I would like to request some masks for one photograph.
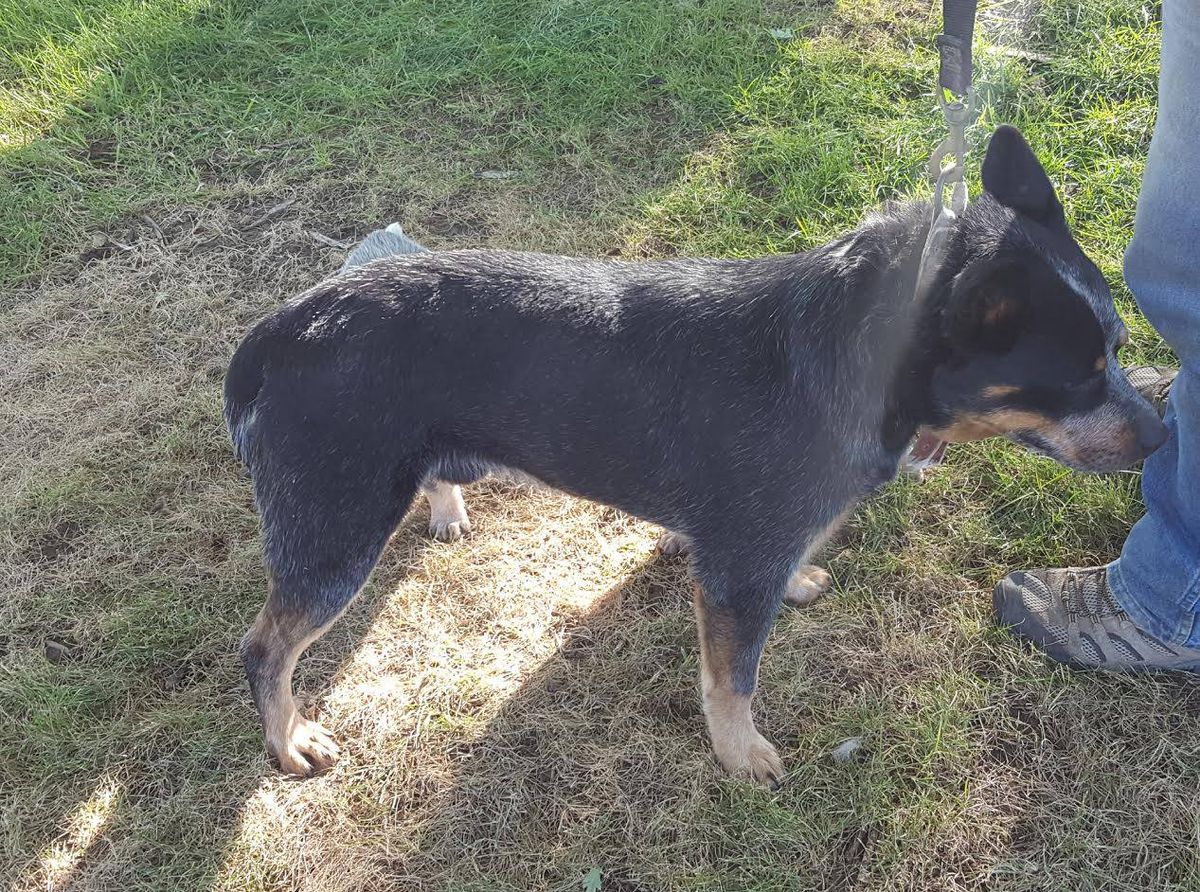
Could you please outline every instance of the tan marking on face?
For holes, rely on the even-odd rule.
[[[1064,425],[1050,426],[1041,432],[1057,458],[1077,467],[1093,467],[1097,461],[1103,461],[1112,456],[1134,456],[1138,454],[1137,430],[1124,420],[1112,419],[1105,423],[1093,424],[1083,428]],[[1130,457],[1126,463],[1131,463],[1134,459]]]
[[[985,398],[996,400],[1006,398],[1020,392],[1020,387],[1009,385],[995,385],[983,389],[982,394]]]
[[[1056,426],[1056,421],[1032,411],[1003,409],[993,412],[967,414],[959,417],[947,428],[935,431],[936,435],[948,442],[958,443],[975,441],[998,436],[1003,436],[1015,431],[1043,431]]]
[[[701,678],[703,707],[714,753],[722,767],[731,775],[747,777],[764,784],[776,784],[783,776],[783,765],[774,747],[756,730],[751,711],[752,695],[733,691],[731,673],[736,649],[732,620],[709,609],[699,585],[694,585],[694,602],[701,648]]]
[[[1106,370],[1107,366],[1107,358],[1104,356],[1099,356],[1094,365],[1094,370],[1098,372],[1102,372]]]
[[[1135,456],[1137,449],[1136,430],[1127,420],[1114,413],[1110,406],[1105,413],[1065,420],[1057,420],[1029,411],[1003,411],[962,416],[939,435],[948,440],[960,442],[1027,431],[1036,432],[1044,441],[1050,455],[1072,466],[1092,469],[1101,466],[1112,466],[1112,456]]]

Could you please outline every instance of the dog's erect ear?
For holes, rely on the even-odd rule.
[[[1031,285],[1028,273],[1016,263],[994,260],[980,262],[963,272],[955,283],[946,311],[944,330],[954,346],[965,352],[985,351],[1003,353],[1011,349],[1018,336],[1027,323],[1030,312],[1029,294]]]
[[[982,180],[985,190],[1002,204],[1044,222],[1061,216],[1062,208],[1054,192],[1053,187],[1042,166],[1023,136],[1015,127],[1002,125],[997,128],[990,141],[982,167]]]

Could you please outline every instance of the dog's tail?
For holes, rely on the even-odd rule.
[[[365,237],[346,258],[338,273],[342,273],[376,259],[395,255],[426,252],[426,248],[405,235],[399,223],[393,223],[384,229],[376,230]]]
[[[266,334],[264,326],[259,325],[249,333],[236,350],[231,360],[224,382],[224,416],[235,454],[247,467],[251,466],[251,455],[252,435],[255,416],[255,403],[264,382],[262,343]]]
[[[224,415],[236,456],[248,467],[252,467],[252,451],[256,401],[264,382],[264,350],[272,329],[271,320],[266,320],[249,333],[235,352],[226,375],[224,387]],[[405,235],[397,222],[371,233],[350,253],[339,272],[344,272],[371,261],[389,256],[423,252],[428,250]]]

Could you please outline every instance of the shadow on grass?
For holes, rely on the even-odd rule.
[[[268,778],[279,777],[265,756],[258,722],[236,656],[236,621],[219,623],[229,648],[217,661],[204,656],[177,663],[166,653],[155,669],[138,673],[143,705],[119,702],[107,709],[75,711],[67,728],[40,727],[41,736],[56,739],[59,772],[64,759],[75,765],[76,780],[46,791],[63,818],[32,833],[25,827],[22,849],[37,856],[24,864],[13,863],[12,889],[206,888],[217,880],[220,866],[240,824],[244,803]],[[427,512],[416,511],[403,523],[390,544],[386,565],[327,637],[312,647],[297,672],[296,689],[308,715],[335,681],[388,600],[385,593],[400,582],[428,545]],[[88,667],[71,665],[69,656],[63,665],[51,666],[45,680],[59,699],[85,687],[72,685]],[[265,591],[264,586],[240,612],[248,625]],[[89,751],[66,752],[72,741],[86,741]],[[105,738],[110,715],[119,722],[110,741]]]

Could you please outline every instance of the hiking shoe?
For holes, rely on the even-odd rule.
[[[1010,627],[1013,634],[1031,643],[1056,661],[1075,667],[1125,672],[1155,670],[1200,671],[1200,650],[1165,643],[1139,628],[1115,600],[1108,586],[1106,567],[1017,571],[1006,577],[993,590],[993,604],[998,623]]]
[[[1170,388],[1178,372],[1175,368],[1155,366],[1133,366],[1125,369],[1127,379],[1137,392],[1151,404],[1161,418],[1164,416]]]

